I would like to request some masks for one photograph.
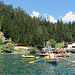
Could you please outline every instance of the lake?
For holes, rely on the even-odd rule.
[[[75,75],[75,63],[71,62],[74,61],[75,61],[75,54],[73,54],[68,58],[63,59],[59,59],[59,62],[56,64],[49,63],[45,61],[45,58],[44,60],[36,61],[35,63],[29,64],[30,61],[38,60],[39,59],[31,58],[22,58],[21,55],[23,54],[0,54],[0,75]],[[42,58],[41,56],[40,58]],[[66,59],[68,60],[65,60]]]

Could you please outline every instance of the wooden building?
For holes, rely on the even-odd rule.
[[[14,46],[26,47],[28,46],[28,44],[20,43],[14,43]]]

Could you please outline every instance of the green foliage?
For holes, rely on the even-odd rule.
[[[32,53],[36,52],[35,53],[37,52],[37,48],[35,47],[31,47],[30,46],[29,51]]]
[[[56,41],[53,39],[51,39],[47,41],[51,42],[52,47],[56,48],[55,47]]]
[[[1,46],[3,42],[1,38],[0,40],[0,44]]]
[[[64,47],[62,45],[56,44],[55,45],[55,49],[58,48]]]
[[[10,38],[6,40],[9,42],[12,42],[12,39]]]
[[[1,7],[0,14],[0,26],[1,30],[4,34],[7,39],[10,37],[11,37],[12,41],[16,43],[25,43],[29,45],[30,46],[38,46],[43,47],[45,41],[50,40],[48,39],[53,39],[57,42],[63,42],[61,41],[70,42],[75,42],[75,22],[71,23],[72,22],[67,23],[63,23],[62,20],[62,19],[57,21],[57,23],[51,23],[46,21],[46,19],[41,19],[41,17],[38,18],[34,17],[33,18],[29,15],[22,9],[20,7],[13,9],[12,5],[6,5],[2,2],[4,1],[0,1],[0,9]],[[54,48],[54,46],[56,44],[52,44]]]
[[[1,51],[2,51],[0,46],[0,53],[1,55]]]
[[[18,48],[18,51],[24,50],[28,50],[23,48]]]
[[[7,43],[7,44],[2,46],[1,50],[4,51],[13,51],[14,49],[14,45],[10,44],[11,43]]]

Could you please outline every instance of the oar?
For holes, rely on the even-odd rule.
[[[75,63],[75,61],[71,61],[74,63]]]
[[[75,63],[75,61],[74,61],[61,57],[61,58],[66,60],[71,61],[74,63]]]
[[[44,59],[46,58],[43,58],[41,59],[29,62],[29,64],[33,63],[37,61],[39,61]]]

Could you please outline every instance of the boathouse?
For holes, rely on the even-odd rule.
[[[28,49],[28,44],[20,43],[14,43],[15,49],[17,49],[18,51],[19,48]]]
[[[75,53],[75,42],[65,42],[64,45],[64,50],[71,51],[69,52]]]
[[[75,49],[75,42],[65,42],[64,44],[64,48],[69,49]]]

